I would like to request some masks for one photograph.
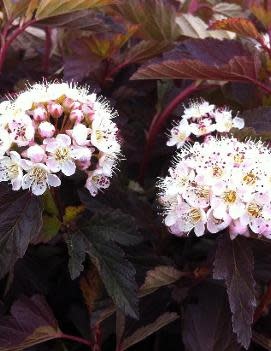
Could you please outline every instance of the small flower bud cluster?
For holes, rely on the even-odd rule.
[[[87,176],[86,187],[92,196],[96,195],[100,189],[108,188],[120,154],[120,144],[117,138],[118,127],[112,120],[116,115],[105,100],[98,100],[96,94],[90,94],[87,89],[64,83],[36,84],[20,94],[13,100],[4,101],[0,105],[0,181],[7,181],[11,183],[13,190],[30,189],[36,195],[42,195],[49,186],[57,187],[61,185],[61,175],[70,176],[78,170],[85,172]]]
[[[189,140],[192,136],[197,137],[205,136],[215,132],[220,133],[228,133],[232,128],[236,128],[240,129],[244,127],[244,120],[241,118],[232,116],[232,111],[225,108],[220,108],[210,104],[207,101],[201,100],[196,102],[191,102],[189,106],[184,108],[184,112],[179,123],[178,123],[170,130],[170,137],[167,143],[168,146],[176,146],[178,149],[183,146],[185,142]]]
[[[270,162],[271,152],[261,141],[255,142],[251,141],[241,142],[232,137],[223,137],[219,138],[211,137],[202,144],[197,142],[192,146],[186,146],[178,153],[173,166],[169,170],[169,175],[163,179],[159,181],[160,201],[165,210],[165,223],[172,233],[179,236],[188,235],[193,229],[197,236],[203,235],[206,231],[210,233],[217,233],[228,227],[231,238],[241,235],[249,236],[251,232],[271,239],[271,166]]]

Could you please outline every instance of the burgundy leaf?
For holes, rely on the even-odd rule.
[[[2,183],[0,185],[0,194],[1,198],[0,205],[0,271],[0,277],[3,277],[14,265],[18,258],[23,257],[30,242],[38,237],[42,222],[42,208],[41,199],[26,191],[12,191],[9,186]]]
[[[0,351],[18,351],[46,341],[57,338],[61,336],[61,332],[50,308],[43,297],[39,295],[35,295],[30,298],[26,297],[22,297],[14,303],[12,307],[11,306],[10,316],[5,316],[0,319]]]
[[[253,81],[257,78],[259,67],[259,62],[258,57],[254,56],[246,51],[239,42],[235,41],[225,40],[221,41],[216,39],[209,38],[204,40],[198,39],[188,40],[172,51],[167,54],[160,60],[153,61],[139,68],[137,72],[130,79],[204,79],[234,81]]]
[[[193,303],[189,304],[185,310],[183,325],[183,339],[187,351],[235,351],[240,350],[240,346],[236,343],[236,338],[232,330],[231,321],[231,315],[227,299],[227,295],[222,287],[208,283],[194,289],[192,293]]]
[[[215,279],[221,279],[225,280],[228,294],[229,302],[232,313],[232,319],[233,329],[237,336],[238,341],[246,348],[249,346],[252,334],[251,331],[251,326],[256,305],[255,290],[255,282],[253,276],[253,271],[254,265],[253,254],[247,239],[238,237],[232,241],[228,235],[224,234],[218,240],[218,245],[215,258],[213,275]]]
[[[228,18],[220,20],[214,22],[209,28],[210,29],[231,31],[239,35],[244,36],[250,37],[254,39],[258,39],[260,36],[260,34],[254,25],[249,19],[243,18]]]

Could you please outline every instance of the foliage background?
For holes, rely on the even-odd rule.
[[[226,234],[180,239],[168,234],[158,213],[155,184],[157,177],[165,174],[174,151],[165,145],[167,129],[182,110],[182,104],[190,98],[203,97],[216,104],[229,106],[245,118],[247,127],[238,137],[261,137],[269,142],[271,110],[270,86],[271,46],[263,40],[263,34],[271,35],[271,4],[267,1],[132,0],[5,0],[1,2],[0,94],[12,96],[29,84],[43,79],[73,81],[88,85],[98,93],[107,97],[119,113],[118,122],[125,160],[120,164],[120,171],[109,190],[93,199],[83,190],[80,175],[65,182],[56,205],[49,193],[41,201],[26,192],[13,193],[7,186],[0,185],[0,315],[0,350],[71,350],[82,349],[122,351],[130,347],[135,350],[235,351],[244,347],[250,350],[271,350],[271,337],[269,306],[271,302],[271,247],[268,240],[238,239],[231,242]]]

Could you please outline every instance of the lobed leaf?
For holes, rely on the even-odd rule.
[[[172,312],[166,312],[160,316],[154,321],[138,329],[131,335],[130,335],[123,340],[121,344],[121,350],[125,350],[149,336],[156,332],[170,323],[178,319],[179,317],[178,313]]]
[[[8,185],[1,183],[0,186],[0,243],[0,277],[3,277],[6,273],[12,269],[17,259],[23,257],[30,242],[35,240],[38,236],[42,225],[42,203],[40,198],[32,195],[30,192],[24,191],[20,191],[16,192],[12,191]]]
[[[231,315],[227,299],[227,295],[222,287],[208,283],[199,286],[193,290],[191,295],[195,302],[188,305],[185,310],[183,322],[183,340],[187,351],[238,351],[241,347],[237,344],[235,335],[232,330],[231,321]]]
[[[159,288],[164,286],[169,285],[175,282],[185,275],[185,273],[174,268],[175,267],[167,266],[158,266],[153,269],[148,271],[143,285],[140,288],[140,292],[144,294],[145,295],[153,292]]]
[[[82,10],[97,8],[102,7],[107,5],[111,5],[117,2],[116,0],[66,0],[62,1],[56,0],[40,0],[39,4],[37,8],[36,16],[35,16],[37,20],[44,19],[49,17],[56,16]]]
[[[233,35],[225,30],[208,30],[208,27],[206,23],[199,17],[188,13],[189,14],[183,14],[179,15],[176,19],[176,23],[177,23],[180,29],[182,35],[193,38],[199,38],[203,39],[209,37],[220,39],[233,39]],[[216,29],[225,29],[223,28],[213,28]]]
[[[131,0],[127,1],[124,1],[116,7],[123,17],[135,24],[139,24],[141,30],[146,38],[149,39],[169,41],[174,41],[180,36],[180,32],[178,27],[175,22],[176,14],[175,8],[168,3],[167,1],[163,0]]]
[[[232,313],[232,319],[233,329],[237,336],[238,341],[247,349],[249,346],[252,334],[251,327],[253,320],[254,311],[256,306],[255,289],[255,282],[253,276],[253,269],[254,265],[253,254],[247,239],[238,237],[232,241],[228,235],[224,234],[218,240],[218,245],[215,258],[213,275],[214,279],[221,279],[225,280],[230,306]]]
[[[39,295],[35,295],[30,298],[26,297],[22,297],[13,304],[10,312],[10,316],[0,318],[0,351],[18,351],[23,350],[37,344],[53,339],[61,337],[61,332],[50,308],[43,297]]]
[[[76,278],[83,269],[83,263],[86,254],[90,257],[100,274],[104,284],[109,294],[112,298],[115,304],[127,314],[133,317],[137,317],[137,286],[135,280],[135,270],[133,266],[125,257],[125,253],[115,242],[125,246],[134,245],[140,242],[141,238],[138,234],[134,221],[129,215],[123,214],[120,210],[116,210],[111,213],[106,213],[98,215],[80,230],[76,233],[69,235],[67,242],[70,256],[69,267],[72,279]]]
[[[228,19],[224,19],[216,21],[209,26],[209,29],[221,30],[225,30],[233,32],[237,34],[238,35],[247,37],[252,38],[256,40],[260,37],[260,34],[254,25],[253,22],[248,19],[244,18],[226,18]]]
[[[185,43],[165,56],[160,60],[153,61],[139,68],[130,79],[189,79],[196,80],[201,79],[233,81],[241,81],[246,82],[253,81],[257,78],[260,64],[258,58],[250,54],[243,48],[241,44],[235,41],[224,40],[222,41],[215,39],[209,38],[204,40],[196,39],[187,40]]]

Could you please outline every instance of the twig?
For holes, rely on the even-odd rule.
[[[92,350],[93,346],[93,345],[91,341],[80,337],[66,334],[62,333],[61,333],[59,337],[60,338],[73,341],[79,343],[89,346]]]
[[[42,67],[43,65],[43,71],[45,76],[48,76],[49,71],[50,57],[52,46],[51,29],[48,27],[47,26],[44,30],[46,35],[44,53]]]
[[[0,51],[0,73],[2,72],[3,66],[7,53],[8,50],[13,41],[29,26],[35,23],[36,23],[36,19],[33,19],[26,22],[21,26],[17,28],[16,29],[6,40],[6,36],[9,29],[9,26],[5,29],[3,34],[4,34],[3,40]]]
[[[200,90],[200,86],[197,82],[193,82],[186,88],[179,93],[166,107],[161,113],[160,115],[154,115],[155,123],[152,122],[149,130],[148,135],[147,141],[144,152],[140,170],[139,180],[142,184],[144,177],[145,173],[149,160],[153,144],[154,144],[157,135],[161,130],[163,126],[170,116],[171,114],[177,106],[179,104],[183,101],[188,97],[197,91]]]
[[[254,323],[258,321],[262,315],[269,311],[268,310],[268,309],[271,304],[271,282],[269,282],[268,286],[266,291],[261,298],[260,303],[256,309],[256,310],[254,314]]]

